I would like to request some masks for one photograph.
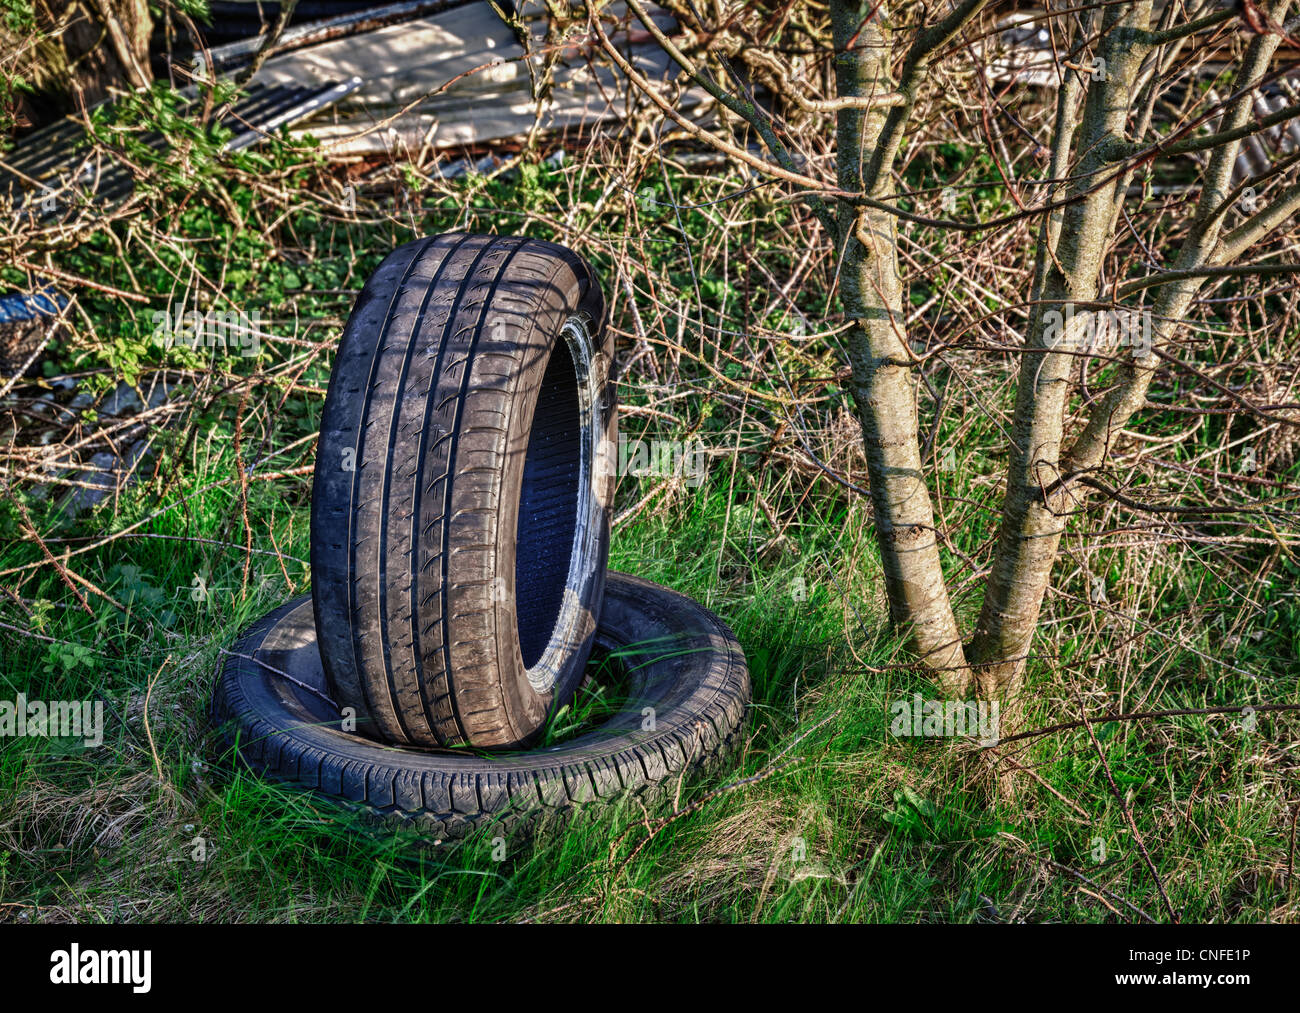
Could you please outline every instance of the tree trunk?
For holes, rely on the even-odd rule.
[[[943,577],[930,496],[922,471],[915,369],[906,339],[902,282],[898,263],[896,218],[888,213],[857,208],[848,202],[840,204],[837,220],[840,246],[839,294],[846,313],[856,323],[846,339],[853,379],[852,388],[862,427],[875,522],[893,621],[911,636],[925,665],[936,671],[946,693],[964,693],[969,680],[962,643]],[[867,97],[892,90],[884,5],[832,3],[838,95]],[[876,187],[865,187],[862,167],[872,161],[888,118],[885,109],[843,109],[837,115],[838,184],[846,192],[867,189],[880,200],[893,194],[888,153]]]
[[[1096,299],[1102,263],[1129,176],[1086,193],[1108,174],[1107,143],[1123,136],[1138,73],[1151,47],[1140,42],[1135,34],[1149,23],[1150,2],[1106,11],[1102,52],[1108,77],[1090,87],[1077,150],[1083,153],[1074,175],[1076,193],[1087,195],[1066,210],[1059,238],[1046,228],[1038,260],[1042,278],[1022,360],[1012,432],[1011,462],[998,543],[970,658],[983,696],[1003,699],[1003,734],[1015,728],[1026,662],[1069,510],[1074,512],[1086,501],[1087,489],[1070,479],[1103,465],[1125,425],[1144,403],[1156,360],[1137,356],[1125,364],[1114,387],[1094,410],[1070,452],[1062,454],[1065,406],[1074,355],[1052,349],[1045,313]],[[1172,271],[1190,271],[1215,261],[1233,166],[1240,144],[1232,141],[1214,149],[1204,179],[1193,228],[1183,244]],[[1227,109],[1219,130],[1244,126],[1254,112],[1250,87],[1266,73],[1281,36],[1265,34],[1253,38],[1233,88],[1242,96]],[[1189,278],[1162,286],[1153,310],[1152,344],[1161,346],[1173,336],[1203,281]],[[1280,0],[1264,8],[1269,17],[1283,20],[1292,0]],[[1062,136],[1063,108],[1058,107],[1058,142]],[[1064,175],[1054,159],[1053,177]]]
[[[36,7],[38,23],[43,31],[54,33],[49,43],[39,48],[43,65],[38,84],[48,80],[59,90],[89,106],[107,97],[110,89],[147,87],[152,80],[148,52],[153,23],[147,0],[38,0]]]
[[[1151,2],[1106,8],[1101,51],[1106,78],[1089,89],[1076,150],[1084,153],[1073,173],[1072,193],[1082,198],[1066,208],[1055,246],[1042,258],[1044,280],[1027,330],[1011,430],[1010,461],[998,541],[970,657],[982,695],[1003,700],[1004,730],[1015,727],[1016,713],[1007,709],[1019,696],[1028,655],[1065,524],[1070,491],[1064,485],[1049,493],[1060,478],[1064,417],[1076,355],[1068,350],[1088,347],[1077,336],[1088,320],[1073,307],[1096,300],[1101,268],[1116,211],[1116,181],[1098,186],[1111,170],[1105,156],[1105,142],[1124,137],[1134,82],[1149,47],[1138,43],[1134,35],[1149,25]],[[1069,318],[1074,323],[1061,331],[1061,324]]]

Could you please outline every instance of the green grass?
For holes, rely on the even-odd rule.
[[[102,748],[32,738],[0,741],[0,920],[403,921],[593,920],[756,921],[1111,921],[1136,917],[1125,901],[1164,921],[1161,901],[1087,732],[1068,731],[1031,740],[1013,801],[994,795],[969,744],[890,736],[889,703],[931,690],[889,627],[868,506],[835,484],[774,457],[775,401],[727,401],[704,372],[692,373],[670,421],[638,409],[665,403],[644,366],[624,379],[624,432],[677,437],[696,432],[715,453],[704,485],[666,489],[614,532],[611,565],[694,596],[730,623],[747,652],[754,689],[745,746],[734,770],[682,784],[679,819],[631,808],[501,847],[490,830],[455,846],[421,847],[412,837],[379,831],[329,801],[264,781],[233,763],[206,716],[216,667],[241,628],[308,587],[309,474],[250,482],[243,502],[236,459],[236,418],[245,462],[271,454],[253,476],[308,466],[331,352],[298,358],[302,345],[221,366],[222,383],[260,372],[248,400],[198,370],[183,377],[182,414],[162,430],[139,482],[91,514],[67,515],[27,486],[0,502],[0,570],[20,568],[0,581],[0,698],[103,699],[109,720]],[[1031,676],[1026,728],[1077,718],[1081,699],[1091,711],[1297,702],[1300,635],[1291,561],[1277,552],[1228,559],[1203,546],[1158,543],[1126,549],[1067,543]],[[324,185],[293,157],[243,163],[244,173],[279,172],[297,201],[286,210],[242,176],[223,184],[250,227],[238,232],[209,203],[168,212],[160,230],[186,240],[147,257],[130,236],[131,278],[108,230],[60,257],[66,268],[150,295],[154,307],[174,299],[177,274],[196,269],[242,306],[274,311],[273,331],[313,343],[336,337],[352,291],[390,248],[415,234],[462,226],[549,235],[546,216],[604,188],[596,167],[562,178],[528,172],[519,184],[473,180],[425,208],[421,221],[339,222],[320,212],[309,188]],[[1183,920],[1295,920],[1289,833],[1296,796],[1295,718],[1261,714],[1252,728],[1235,714],[1096,725],[1106,762]],[[933,468],[957,552],[987,557],[1003,437],[969,405],[944,419],[938,443],[956,446],[954,469]],[[94,293],[84,300],[95,329],[61,345],[53,368],[135,379],[163,366],[141,308]],[[831,431],[847,397],[833,382],[834,347],[804,345],[781,352],[790,383],[823,391],[810,422]],[[753,328],[750,302],[713,247],[695,251],[708,325]],[[594,662],[590,682],[547,735],[549,744],[593,726],[621,697],[617,665]],[[790,207],[752,196],[748,240],[778,275],[798,260],[781,242]],[[78,583],[75,593],[23,533],[20,501],[53,552],[94,545],[67,564],[126,611]],[[681,242],[645,245],[648,272],[696,298]],[[751,375],[744,353],[711,348],[717,370],[777,399],[785,388],[769,375]],[[678,199],[705,198],[738,184],[675,175]],[[706,245],[716,220],[693,210],[676,239]],[[618,507],[640,503],[656,480],[623,478]],[[584,223],[617,238],[631,227],[609,212]],[[814,319],[831,304],[811,286],[800,305]],[[587,253],[614,277],[610,248],[594,241]],[[1088,607],[1088,587],[1101,574],[1108,607]],[[980,602],[969,589],[957,602],[967,628]],[[852,463],[854,441],[819,443]],[[980,389],[989,403],[1006,405],[1006,386]],[[946,560],[959,583],[966,564],[954,553]],[[625,303],[614,323],[633,334]],[[257,228],[284,215],[274,236]]]
[[[744,757],[734,773],[684,787],[683,805],[729,779],[759,774],[778,754],[791,765],[713,800],[648,836],[641,811],[626,811],[529,842],[510,841],[500,862],[490,832],[453,848],[419,849],[409,838],[376,833],[347,811],[235,768],[207,724],[205,711],[219,652],[246,623],[308,584],[300,566],[287,585],[273,557],[259,559],[248,595],[240,595],[241,554],[184,542],[123,539],[81,561],[80,571],[130,603],[131,613],[78,614],[48,576],[38,596],[62,603],[43,633],[92,650],[88,656],[58,644],[7,644],[3,694],[56,699],[102,698],[111,705],[106,744],[88,751],[38,739],[4,741],[0,777],[9,788],[0,819],[0,888],[6,919],[409,920],[589,919],[966,921],[995,917],[1105,921],[1114,916],[1045,859],[1081,871],[1159,918],[1160,905],[1084,733],[1056,734],[1021,757],[1073,805],[1028,781],[1015,804],[990,802],[970,782],[963,753],[942,742],[890,738],[888,703],[926,687],[905,669],[863,672],[841,647],[847,634],[863,662],[881,668],[904,661],[871,603],[879,575],[866,551],[832,573],[796,559],[764,567],[745,564],[744,538],[720,541],[724,491],[705,486],[664,512],[617,531],[612,564],[694,595],[732,623],[750,659],[755,694]],[[1232,718],[1178,718],[1152,726],[1101,726],[1108,759],[1185,919],[1266,919],[1286,902],[1278,876],[1286,861],[1286,726],[1264,715],[1249,735]],[[1242,687],[1197,675],[1193,656],[1148,706],[1200,705],[1235,699]],[[197,500],[188,525],[176,511],[152,525],[154,533],[221,538],[235,504],[231,496],[210,493]],[[286,554],[306,558],[304,504],[284,505],[267,490],[253,512]],[[1030,724],[1074,716],[1071,702],[1038,692]],[[191,601],[192,574],[208,573],[209,601]],[[1251,687],[1260,699],[1295,690],[1279,672],[1276,685]],[[792,603],[788,589],[797,575],[806,578],[808,601]],[[111,577],[129,558],[134,588]],[[859,613],[845,629],[842,593]],[[602,701],[579,699],[589,722]],[[596,665],[596,686],[617,694]],[[719,583],[714,572],[729,563],[734,576]],[[1106,862],[1094,862],[1098,839],[1106,843]],[[193,860],[197,838],[204,840],[204,861]]]

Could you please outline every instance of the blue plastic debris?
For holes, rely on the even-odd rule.
[[[16,292],[0,294],[0,375],[10,376],[22,369],[32,355],[45,341],[48,320],[57,316],[68,304],[68,297],[50,284],[32,293]]]
[[[0,324],[21,321],[27,321],[56,315],[68,305],[68,297],[50,285],[35,293],[21,293],[17,292],[0,295]]]

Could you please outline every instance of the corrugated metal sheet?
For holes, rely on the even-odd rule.
[[[128,196],[133,186],[132,171],[112,158],[112,153],[89,145],[85,126],[70,116],[22,138],[15,150],[0,161],[0,206],[18,218],[61,221],[74,217],[82,207],[108,207]],[[362,84],[359,78],[342,81],[329,80],[304,84],[280,83],[255,83],[221,121],[235,132],[225,150],[238,150],[256,143],[283,126],[297,122],[340,100]],[[161,134],[144,134],[138,139],[159,152],[167,146]]]
[[[463,6],[473,0],[406,0],[404,2],[379,5],[367,4],[355,11],[326,19],[286,28],[272,54],[281,54],[336,39],[407,21]],[[262,37],[247,37],[210,48],[202,57],[217,74],[227,73],[247,64],[265,43]]]
[[[274,24],[280,13],[280,3],[276,0],[209,0],[210,24],[201,26],[201,33],[209,40],[216,42],[254,37]],[[290,19],[290,26],[324,20],[375,7],[374,0],[299,0]]]

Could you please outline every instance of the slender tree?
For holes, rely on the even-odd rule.
[[[990,221],[921,214],[914,195],[900,190],[899,160],[922,98],[933,103],[937,69],[954,62],[970,64],[995,32],[984,0],[927,5],[829,0],[822,52],[833,65],[833,91],[824,95],[808,58],[771,42],[796,14],[815,23],[823,9],[792,3],[758,11],[745,4],[717,3],[708,22],[691,3],[670,4],[684,32],[672,36],[658,26],[640,0],[626,5],[688,78],[714,98],[729,129],[707,129],[686,116],[611,43],[598,6],[590,12],[591,35],[618,69],[683,131],[799,193],[834,241],[838,300],[852,324],[845,343],[869,471],[871,499],[893,621],[910,633],[918,653],[947,691],[1001,699],[1012,723],[1062,534],[1092,496],[1116,494],[1103,478],[1124,432],[1136,423],[1153,377],[1187,326],[1189,309],[1208,279],[1293,272],[1295,263],[1244,263],[1250,250],[1288,224],[1300,203],[1295,171],[1300,153],[1285,154],[1248,180],[1234,177],[1244,146],[1300,114],[1300,104],[1260,113],[1260,89],[1283,76],[1274,56],[1296,26],[1293,0],[1168,3],[1157,9],[1150,0],[1054,6],[1035,23],[1052,38],[1055,108],[1035,144],[1040,166],[1011,181],[1021,210]],[[918,386],[922,362],[909,339],[900,251],[900,227],[944,230],[958,237],[983,236],[1028,220],[1034,223],[1033,280],[1019,352],[1015,402],[1006,428],[1008,456],[1000,524],[974,629],[963,632],[954,613],[923,463]],[[1169,268],[1140,262],[1121,279],[1110,275],[1144,181],[1174,162],[1196,169],[1182,218],[1164,232],[1177,247]],[[1098,313],[1142,314],[1105,392],[1071,408],[1085,379]],[[1171,94],[1194,95],[1211,38],[1220,67],[1209,72],[1229,89],[1184,101],[1178,117],[1165,116]],[[834,118],[833,180],[804,152],[828,118]],[[764,144],[760,155],[737,138],[738,123]],[[1267,203],[1242,200],[1268,186]]]

